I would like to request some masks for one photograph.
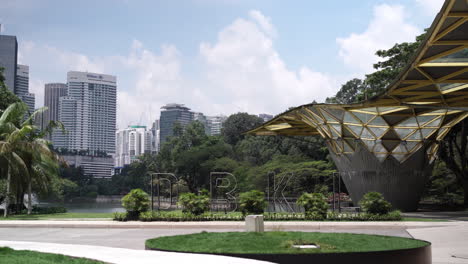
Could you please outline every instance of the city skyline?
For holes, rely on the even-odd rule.
[[[372,70],[372,64],[378,60],[374,54],[376,50],[389,48],[397,42],[410,41],[430,25],[431,19],[441,6],[442,0],[394,0],[346,2],[336,0],[317,3],[307,1],[287,2],[186,0],[182,6],[176,2],[144,1],[137,5],[131,5],[125,1],[109,2],[105,0],[98,3],[84,1],[75,5],[73,14],[66,13],[66,4],[56,1],[46,1],[39,5],[33,1],[21,0],[15,1],[7,0],[0,8],[0,23],[4,24],[2,34],[19,36],[19,62],[31,66],[31,89],[36,95],[36,105],[42,106],[43,84],[50,82],[65,82],[63,75],[70,70],[108,73],[119,77],[118,124],[122,129],[132,121],[147,124],[158,117],[159,108],[170,102],[184,103],[207,115],[229,114],[240,112],[278,114],[290,107],[314,100],[320,102],[337,91],[343,82],[354,77],[361,77]],[[270,99],[258,103],[257,99],[266,96]],[[43,22],[43,16],[50,18]],[[337,23],[326,23],[333,20]]]

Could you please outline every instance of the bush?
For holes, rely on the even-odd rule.
[[[113,216],[113,220],[118,221],[127,221],[127,213],[123,212],[114,212]]]
[[[367,192],[363,197],[359,203],[363,211],[370,214],[380,215],[384,215],[390,212],[391,207],[392,207],[390,203],[386,201],[381,193],[375,192]]]
[[[263,214],[264,210],[264,208],[267,206],[267,202],[266,202],[264,197],[264,193],[256,190],[251,190],[253,191],[245,192],[240,194],[240,209],[243,215],[250,214]]]
[[[150,203],[149,197],[147,193],[140,189],[133,189],[126,195],[122,198],[122,205],[127,211],[127,217],[129,220],[133,220],[137,219],[141,212],[145,212],[149,209]]]
[[[319,193],[303,193],[297,201],[297,204],[304,207],[305,211],[305,217],[309,219],[318,220],[323,220],[327,217],[328,203],[326,198],[323,194]]]
[[[195,215],[200,215],[209,210],[209,204],[210,200],[208,196],[206,195],[197,195],[193,193],[184,193],[179,196],[179,198],[178,205],[183,207],[183,212],[185,213],[189,213]]]
[[[64,207],[41,207],[33,206],[32,211],[33,214],[51,214],[62,213],[66,213],[67,211],[68,210]],[[27,213],[27,210],[26,211]]]

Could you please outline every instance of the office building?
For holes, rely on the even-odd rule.
[[[151,145],[152,153],[156,153],[159,152],[160,148],[158,147],[160,146],[159,142],[160,124],[159,120],[155,120],[152,125],[151,131],[152,135],[152,141]]]
[[[116,77],[111,75],[83,72],[72,71],[67,73],[67,97],[59,97],[59,119],[64,125],[68,133],[64,134],[59,131],[54,132],[54,136],[53,141],[57,148],[64,148],[70,150],[89,150],[90,155],[95,155],[104,152],[110,155],[115,153],[116,102],[116,89],[117,91]]]
[[[74,167],[82,167],[85,175],[91,176],[95,178],[108,178],[112,177],[114,169],[113,158],[111,157],[96,157],[92,156],[72,155],[62,155],[61,157],[69,166]]]
[[[17,58],[18,46],[16,36],[0,35],[0,68],[4,68],[3,73],[4,78],[5,76],[5,84],[11,92],[15,93],[15,89],[17,65]]]
[[[221,115],[219,116],[210,116],[207,118],[210,127],[209,132],[210,130],[209,135],[213,136],[222,134],[221,133],[224,121],[228,118],[225,116]]]
[[[30,113],[34,112],[35,108],[35,98],[34,94],[30,93],[29,92],[29,66],[25,65],[20,65],[18,64],[16,68],[15,89],[15,94],[28,106],[28,110]]]
[[[198,121],[204,126],[205,132],[206,135],[210,135],[211,131],[210,129],[211,125],[210,126],[210,121],[203,113],[199,112],[194,112],[194,121]]]
[[[60,97],[63,97],[67,96],[67,88],[66,84],[62,83],[46,83],[44,89],[44,106],[48,108],[43,114],[43,118],[41,123],[43,128],[51,121],[59,121],[59,101]]]
[[[178,104],[172,103],[174,104],[168,104],[162,107],[160,118],[160,142],[161,146],[165,143],[169,136],[173,136],[173,129],[175,124],[177,123],[184,127],[188,124],[193,121],[194,117],[194,113],[190,111],[190,108],[186,107],[182,104]]]
[[[140,156],[146,153],[152,153],[152,131],[146,130],[146,126],[129,126],[128,128],[116,131],[116,151],[114,166],[117,168],[121,168],[135,161]]]

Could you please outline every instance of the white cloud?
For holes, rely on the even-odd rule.
[[[372,65],[379,60],[375,53],[378,49],[387,49],[393,46],[394,44],[403,42],[414,41],[416,36],[422,32],[420,29],[406,21],[406,17],[405,8],[400,5],[391,5],[383,4],[374,7],[373,17],[365,31],[361,33],[353,33],[345,38],[338,38],[337,42],[340,48],[339,55],[342,59],[344,63],[353,69],[362,73],[368,73],[372,72]]]
[[[273,32],[277,32],[274,27],[259,11],[250,11],[250,19],[237,19],[220,32],[216,43],[201,43],[200,48],[200,54],[206,66],[205,71],[208,87],[204,90],[204,94],[209,94],[212,102],[221,105],[230,112],[243,111],[248,111],[252,113],[279,113],[290,107],[312,102],[313,100],[322,101],[336,91],[337,84],[332,77],[325,73],[317,72],[305,67],[295,71],[288,69],[273,45]]]
[[[434,16],[439,12],[444,2],[444,0],[415,0],[417,4],[421,6],[426,13],[427,15]]]

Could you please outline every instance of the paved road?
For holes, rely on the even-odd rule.
[[[147,239],[162,236],[196,233],[203,231],[202,229],[152,229],[148,228],[142,229],[138,228],[132,229],[125,229],[119,228],[115,229],[109,228],[105,229],[97,228],[0,228],[0,240],[41,242],[90,245],[122,248],[135,249],[144,249],[144,241]],[[354,228],[350,229],[345,228],[320,230],[322,232],[343,232],[388,235],[406,237],[411,237],[403,227],[397,227],[399,228],[359,229]],[[203,229],[207,231],[218,232],[230,232],[241,231],[238,229]]]

